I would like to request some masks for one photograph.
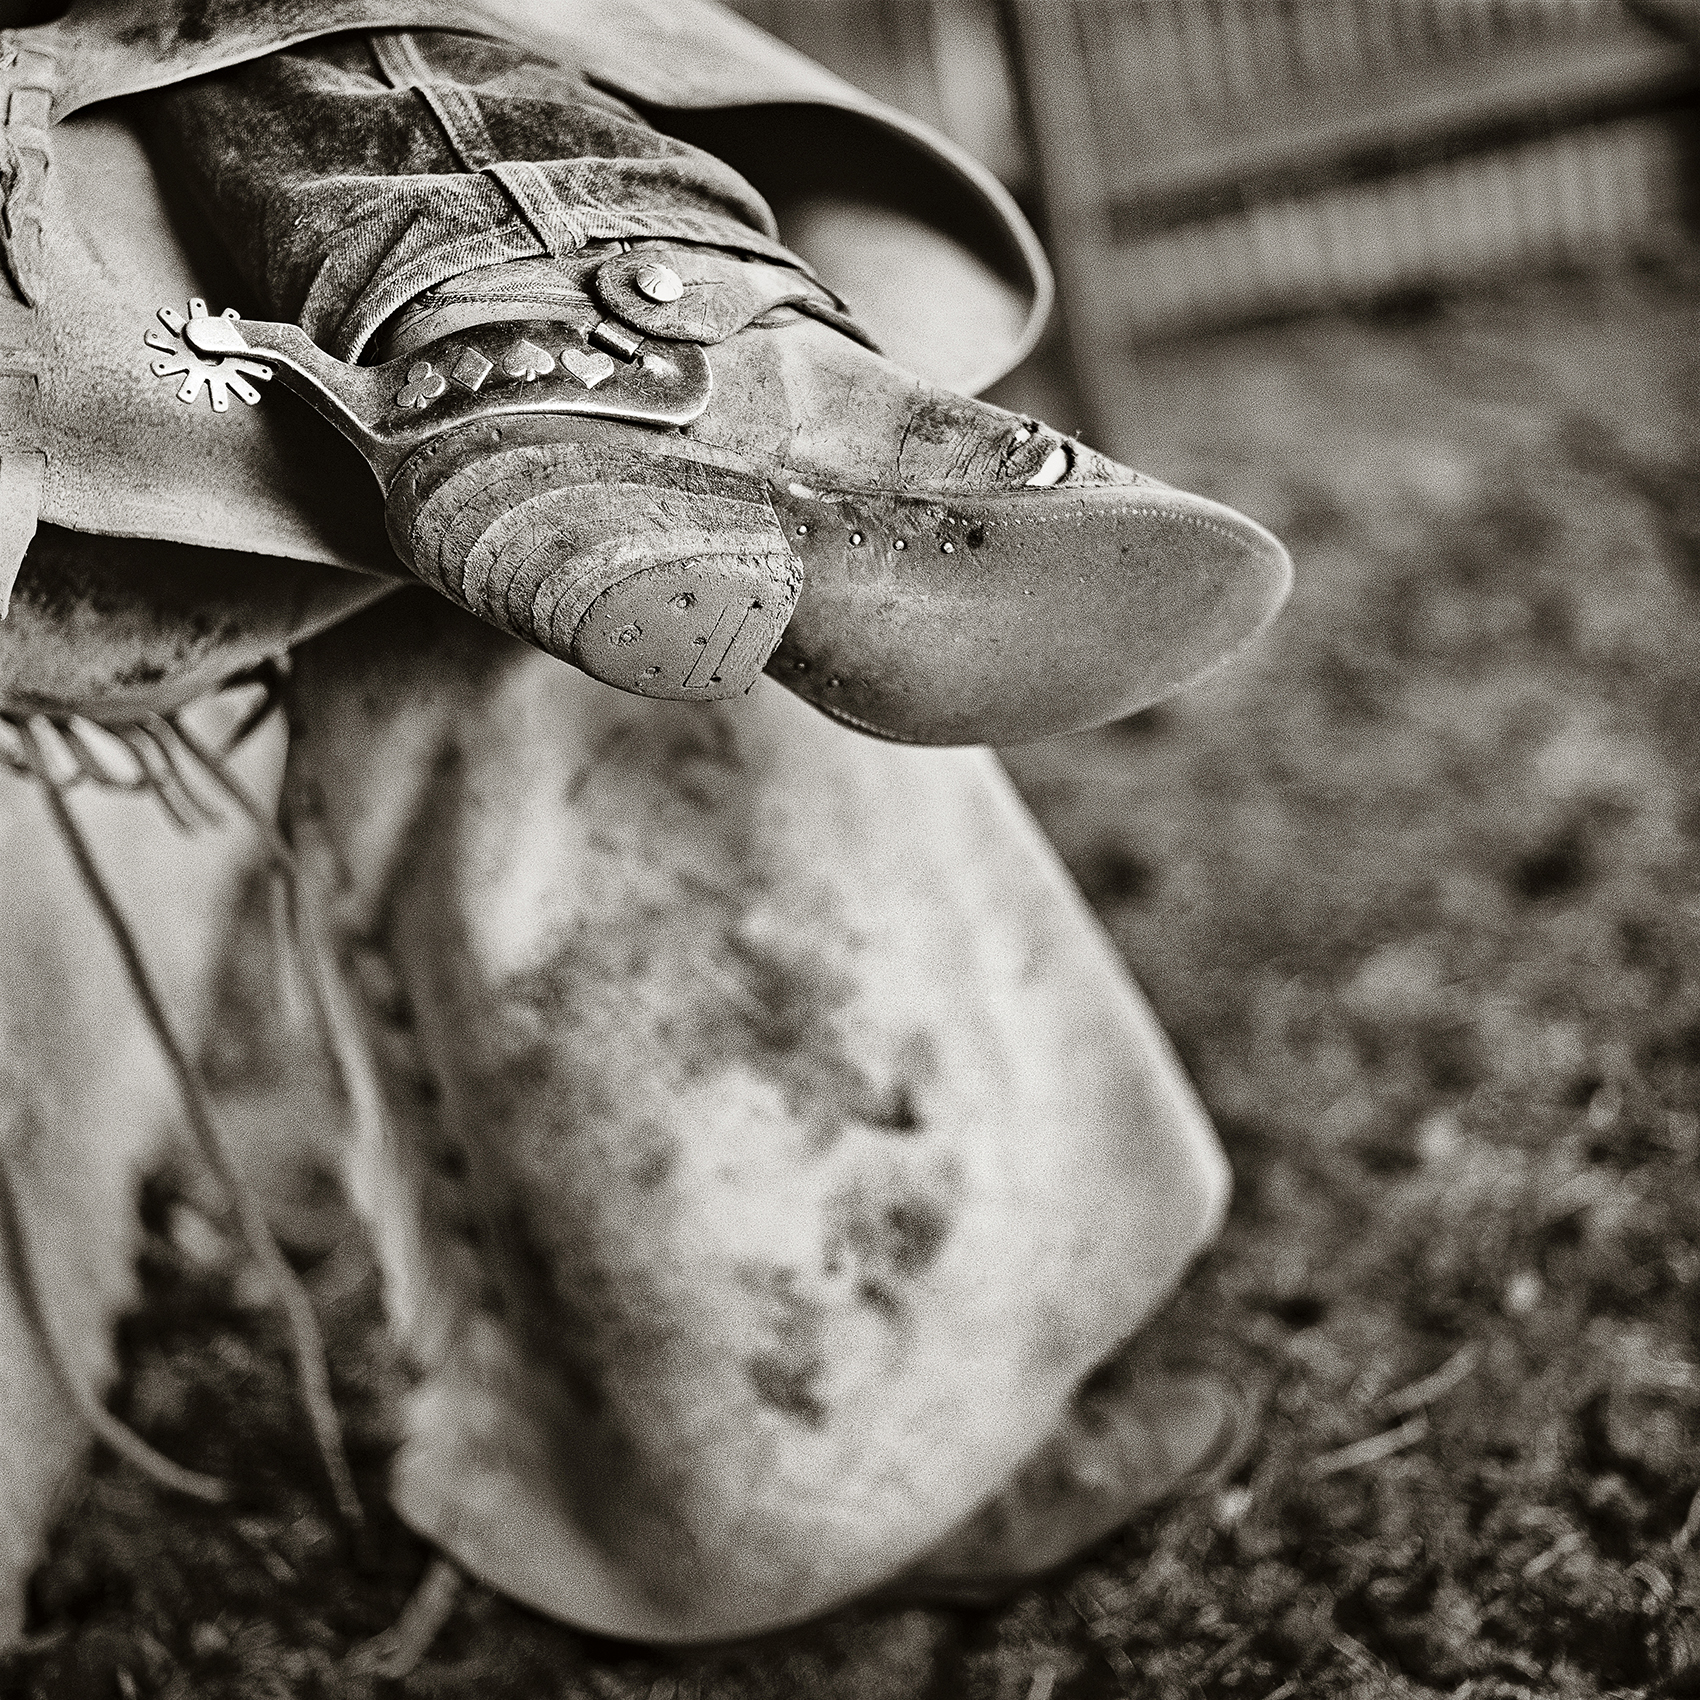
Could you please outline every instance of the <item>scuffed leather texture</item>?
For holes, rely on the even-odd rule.
[[[804,274],[778,265],[747,263],[718,252],[667,246],[646,246],[603,262],[592,277],[593,292],[607,311],[647,335],[708,345],[720,343],[774,308],[807,304],[832,310],[837,304]],[[642,276],[652,267],[663,266],[677,276],[683,289],[678,299],[669,303],[651,300],[637,287]]]
[[[399,575],[385,537],[377,483],[353,450],[289,397],[273,394],[261,405],[214,415],[204,398],[189,406],[175,400],[174,383],[154,377],[142,338],[162,305],[183,312],[189,297],[207,292],[219,308],[241,298],[222,271],[207,232],[170,219],[149,162],[117,113],[103,110],[54,131],[55,165],[47,180],[41,277],[33,336],[43,403],[40,446],[47,454],[41,518],[68,529],[181,542]]]
[[[709,0],[279,0],[79,0],[59,22],[15,34],[54,53],[60,67],[52,108],[56,121],[87,105],[195,76],[317,36],[354,28],[458,29],[513,42],[646,108],[683,113],[812,107],[852,118],[869,145],[848,147],[816,124],[811,171],[824,188],[845,161],[881,158],[881,177],[850,196],[834,185],[834,198],[886,210],[901,202],[903,188],[882,162],[894,149],[922,179],[940,179],[926,206],[903,219],[909,251],[957,272],[954,301],[996,327],[976,366],[937,376],[963,387],[982,388],[1013,367],[1034,345],[1050,312],[1055,288],[1042,246],[1006,189],[971,154],[920,122],[879,102]],[[885,296],[891,254],[835,278],[835,266],[817,266],[886,349],[928,348],[929,338],[904,336],[901,298],[888,328],[870,303]],[[796,147],[789,138],[763,171],[742,159],[733,161],[771,200],[769,178],[794,176]],[[830,214],[823,238],[837,262],[844,248]],[[802,216],[818,216],[809,196],[789,194]],[[810,243],[781,232],[813,264]]]
[[[16,714],[83,714],[107,724],[176,711],[263,660],[284,656],[292,647],[396,589],[391,582],[308,563],[144,541],[91,537],[43,526],[34,538],[9,616],[0,624],[0,711]]]
[[[170,385],[152,377],[141,338],[157,308],[204,294],[215,307],[251,307],[223,261],[218,234],[201,228],[172,183],[161,183],[118,106],[79,109],[355,24],[480,29],[572,65],[641,102],[734,122],[757,139],[735,162],[774,203],[784,240],[816,268],[882,348],[935,381],[966,390],[991,381],[1026,351],[1049,309],[1050,277],[1033,235],[996,181],[952,145],[702,0],[495,0],[486,8],[465,3],[209,0],[200,5],[83,0],[55,24],[7,33],[18,57],[0,69],[0,100],[8,99],[24,65],[53,84],[53,112],[64,121],[43,132],[54,166],[39,177],[42,242],[19,255],[27,289],[44,304],[31,331],[6,335],[25,367],[41,372],[42,426],[11,419],[13,448],[47,452],[41,517],[70,529],[186,542],[387,573],[398,570],[384,538],[376,487],[348,449],[296,402],[279,394],[220,416],[176,402]],[[919,214],[902,205],[903,179],[922,171],[954,187]],[[865,157],[876,165],[866,185],[844,176]]]
[[[667,452],[684,447],[681,438],[556,416],[517,417],[445,434],[415,455],[392,484],[387,508],[391,537],[420,579],[482,619],[628,692],[677,700],[714,700],[747,692],[777,642],[797,600],[801,575],[759,477]]]
[[[1220,1223],[1228,1176],[1212,1131],[1156,1020],[1008,781],[985,752],[899,752],[847,734],[770,684],[708,709],[650,702],[607,690],[456,615],[436,597],[410,593],[299,657],[291,815],[317,824],[347,875],[330,892],[346,939],[403,991],[418,1039],[381,1044],[396,1106],[364,1190],[397,1330],[418,1370],[393,1478],[401,1515],[470,1571],[531,1606],[597,1631],[680,1641],[745,1633],[814,1613],[883,1579],[995,1492],[1042,1439],[1078,1379],[1139,1325]],[[427,1226],[495,1208],[507,1230],[479,1246]],[[455,1183],[430,1158],[452,1142],[470,1159]],[[608,1296],[593,1315],[570,1301],[587,1290]],[[802,1350],[787,1324],[807,1306]],[[635,1194],[628,1177],[663,1154]]]
[[[1222,664],[1271,619],[1287,595],[1292,572],[1285,551],[1263,528],[1215,502],[1161,486],[1105,486],[956,492],[949,498],[835,493],[815,499],[776,489],[773,501],[804,562],[804,591],[768,672],[834,718],[865,733],[912,743],[1014,745],[1119,719],[1174,693]]]

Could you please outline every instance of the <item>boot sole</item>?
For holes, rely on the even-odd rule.
[[[1154,484],[935,495],[811,488],[694,441],[617,423],[557,417],[508,419],[447,434],[412,456],[389,488],[391,541],[420,577],[466,609],[623,690],[681,701],[742,694],[763,669],[834,719],[885,739],[926,744],[1015,743],[1106,723],[1172,694],[1230,658],[1276,613],[1292,582],[1287,552],[1267,530],[1219,503]]]

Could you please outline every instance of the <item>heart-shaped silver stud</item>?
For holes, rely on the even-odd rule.
[[[593,388],[617,371],[615,363],[607,354],[579,349],[570,345],[562,350],[560,357],[560,365],[588,388]]]

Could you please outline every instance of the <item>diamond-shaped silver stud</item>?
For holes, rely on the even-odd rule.
[[[476,349],[467,347],[460,354],[449,371],[449,377],[457,384],[469,391],[476,393],[494,368],[492,362]]]

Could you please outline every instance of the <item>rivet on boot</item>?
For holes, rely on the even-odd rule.
[[[670,304],[679,300],[683,293],[684,286],[678,274],[669,267],[658,263],[651,263],[640,268],[634,276],[633,283],[638,292],[651,301],[660,304]]]

